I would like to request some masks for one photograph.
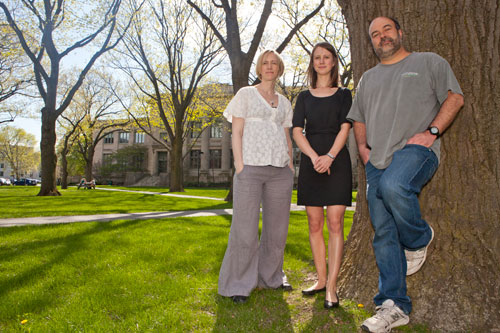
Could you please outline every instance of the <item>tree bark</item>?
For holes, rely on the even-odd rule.
[[[57,157],[55,149],[56,139],[56,122],[55,109],[50,110],[46,107],[41,109],[42,117],[42,126],[40,146],[41,156],[41,163],[42,177],[41,188],[37,196],[59,196],[60,192],[57,190],[56,179],[56,175]]]
[[[172,142],[172,149],[170,153],[170,185],[169,192],[184,192],[183,183],[182,152],[183,143],[181,135],[176,135]]]
[[[413,301],[412,323],[426,323],[432,330],[488,332],[500,324],[500,241],[500,230],[497,225],[500,220],[500,173],[499,164],[500,148],[498,111],[500,107],[500,28],[500,6],[498,1],[445,0],[437,1],[385,0],[381,1],[339,0],[349,28],[355,82],[358,82],[363,72],[377,63],[367,33],[370,20],[380,15],[396,17],[401,24],[406,47],[411,51],[428,51],[437,53],[449,61],[461,85],[465,98],[465,104],[454,123],[442,136],[441,164],[433,179],[424,188],[420,196],[423,217],[431,224],[437,234],[429,249],[427,261],[421,271],[407,279],[409,294]],[[339,286],[344,296],[366,304],[372,304],[372,297],[376,294],[378,273],[371,244],[373,234],[366,202],[366,183],[363,164],[359,163],[359,189],[354,223],[348,238]]]
[[[68,180],[67,182],[68,174],[68,169],[67,154],[68,153],[63,151],[61,154],[61,189],[67,189],[68,187]]]
[[[93,178],[93,161],[95,150],[95,146],[96,145],[92,144],[87,148],[87,154],[85,158],[86,163],[85,168],[85,174],[86,180],[90,182]]]

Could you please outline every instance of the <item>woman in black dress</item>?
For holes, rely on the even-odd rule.
[[[318,43],[313,49],[310,60],[308,74],[310,89],[299,94],[296,104],[293,119],[293,138],[302,152],[298,180],[298,205],[305,205],[308,218],[310,243],[318,279],[314,285],[302,291],[304,295],[312,295],[326,290],[324,308],[338,307],[339,303],[337,292],[337,278],[340,268],[344,242],[343,227],[343,220],[346,207],[351,205],[352,178],[351,163],[349,153],[345,145],[351,126],[346,117],[352,103],[352,96],[348,89],[339,87],[338,58],[333,46],[328,43]],[[329,233],[328,248],[328,272],[326,265],[326,251],[323,233],[325,205],[327,224]]]

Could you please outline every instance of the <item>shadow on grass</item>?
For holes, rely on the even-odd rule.
[[[39,241],[29,241],[6,248],[3,248],[0,254],[0,262],[14,261],[16,256],[21,256],[28,252],[40,251],[43,248],[48,246],[59,249],[53,253],[52,259],[48,261],[28,266],[25,270],[7,277],[0,281],[0,298],[7,294],[30,284],[35,285],[40,282],[54,265],[59,264],[76,252],[83,251],[88,246],[84,239],[87,236],[103,232],[107,232],[136,225],[139,221],[128,221],[117,225],[107,224],[96,224],[91,228],[78,233],[62,237],[52,238]],[[29,303],[20,306],[27,312],[31,312],[38,311],[52,303],[42,295],[42,299],[30,298]],[[48,290],[51,286],[46,286]]]
[[[312,309],[312,316],[311,318],[301,331],[306,332],[356,332],[358,328],[355,323],[354,316],[342,307],[342,299],[339,294],[341,302],[341,306],[330,310],[324,309],[325,294],[323,293],[314,296],[315,300]]]
[[[247,302],[243,304],[236,304],[229,298],[218,295],[216,297],[217,308],[216,321],[212,331],[217,332],[251,332],[255,331],[270,332],[293,332],[293,327],[290,312],[282,290],[265,290],[254,290],[251,294]]]

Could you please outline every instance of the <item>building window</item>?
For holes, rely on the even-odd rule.
[[[107,134],[104,137],[104,144],[112,144],[114,141],[113,134],[112,132]]]
[[[102,161],[102,165],[110,165],[112,162],[112,154],[108,153],[104,153],[103,156]]]
[[[210,151],[210,168],[213,169],[220,169],[221,167],[221,160],[222,150],[218,149],[213,149],[211,150]]]
[[[0,168],[3,169],[4,167],[4,163],[0,163]]]
[[[132,169],[135,171],[140,171],[144,169],[143,165],[144,165],[145,158],[145,154],[143,153],[137,153],[132,156]]]
[[[201,151],[199,150],[191,150],[190,155],[190,168],[193,169],[198,169],[201,165]]]
[[[2,171],[0,171],[0,176],[4,176],[4,172]]]
[[[222,127],[220,123],[216,123],[211,125],[210,137],[213,138],[222,138]]]
[[[192,122],[191,125],[191,138],[198,138],[200,134],[202,125],[202,123],[198,121],[196,122]]]
[[[145,133],[143,132],[136,132],[135,135],[135,143],[138,144],[143,144],[145,139]]]
[[[168,163],[167,156],[167,152],[158,152],[158,173],[165,173],[169,170],[167,170]]]
[[[129,141],[130,133],[126,132],[120,132],[119,135],[119,143],[128,143]]]

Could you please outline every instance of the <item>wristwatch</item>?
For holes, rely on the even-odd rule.
[[[335,159],[335,156],[329,153],[325,154],[333,160]]]
[[[439,137],[440,134],[439,129],[438,127],[434,126],[430,126],[428,129],[431,134],[437,136],[435,137]]]

